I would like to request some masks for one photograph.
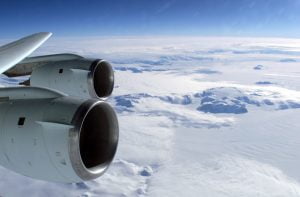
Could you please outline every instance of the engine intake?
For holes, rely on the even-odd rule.
[[[94,91],[97,96],[97,97],[104,98],[110,96],[113,90],[114,86],[114,72],[111,65],[108,62],[104,61],[98,60],[94,62],[91,67],[91,72],[90,77],[92,81],[93,82],[89,84],[92,84]]]
[[[91,103],[91,101],[88,101],[81,106],[76,113],[72,121],[75,126],[74,130],[71,134],[70,145],[70,151],[71,161],[73,161],[73,166],[78,175],[84,180],[88,180],[93,179],[104,173],[111,162],[116,152],[118,141],[118,129],[117,118],[115,113],[113,109],[106,103],[102,102],[95,104]]]

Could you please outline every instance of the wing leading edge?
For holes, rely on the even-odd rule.
[[[40,32],[42,33],[38,33],[28,36],[16,41],[0,47],[0,74],[8,70],[28,56],[41,45],[53,34],[49,32]]]

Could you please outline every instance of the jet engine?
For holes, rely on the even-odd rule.
[[[74,96],[84,98],[91,98],[89,97],[105,99],[112,93],[114,86],[114,73],[111,65],[107,61],[98,59],[89,59],[73,54],[58,54],[56,55],[52,55],[29,58],[26,59],[15,67],[4,73],[8,76],[18,76],[31,75],[30,80],[24,83],[26,85],[42,87],[58,90],[67,94],[70,96]]]
[[[59,182],[77,182],[89,180],[97,178],[105,172],[110,164],[116,152],[118,141],[118,123],[116,114],[110,105],[100,100],[94,99],[81,99],[68,97],[64,94],[57,91],[42,88],[30,87],[17,87],[11,88],[0,89],[0,132],[1,136],[0,141],[1,146],[0,153],[0,164],[5,167],[21,174],[38,179]]]

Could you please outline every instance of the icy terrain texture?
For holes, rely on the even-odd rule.
[[[252,38],[235,38],[133,37],[113,38],[52,39],[34,55],[53,53],[75,53],[89,57],[103,58],[111,62],[114,67],[116,78],[115,89],[109,101],[115,108],[118,114],[120,125],[120,143],[116,157],[108,172],[97,180],[75,184],[54,184],[25,177],[0,167],[0,196],[64,196],[86,196],[129,197],[133,196],[196,197],[200,196],[217,197],[235,196],[240,197],[300,196],[300,122],[300,39]],[[2,76],[0,82],[2,86],[15,85],[25,78],[11,79]]]

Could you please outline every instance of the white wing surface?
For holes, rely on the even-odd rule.
[[[38,33],[28,36],[16,41],[0,47],[0,74],[8,70],[28,56],[42,44],[52,35],[52,33],[46,32],[40,32],[42,33]]]
[[[12,87],[0,88],[0,101],[12,100],[39,99],[50,99],[62,97],[67,96],[67,95],[61,92],[55,90],[51,90],[46,88],[34,87],[24,87],[18,86],[20,87]]]

